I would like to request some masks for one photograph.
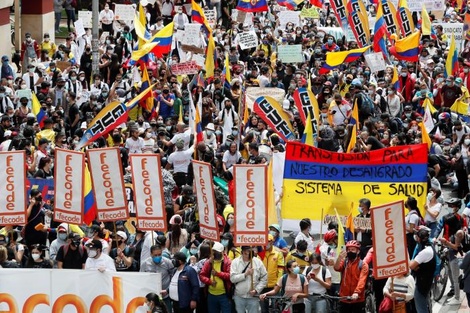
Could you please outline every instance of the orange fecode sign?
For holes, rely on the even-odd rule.
[[[29,297],[24,303],[22,311],[20,310],[14,297],[7,293],[0,293],[0,303],[5,303],[8,307],[8,311],[0,311],[0,313],[33,313],[37,305],[47,305],[52,307],[51,313],[62,313],[66,305],[73,305],[78,313],[98,313],[105,306],[111,307],[114,313],[119,313],[123,312],[128,313],[134,313],[138,307],[143,305],[145,301],[145,297],[136,297],[129,301],[124,311],[123,294],[122,281],[120,277],[113,277],[113,297],[106,295],[100,295],[94,298],[88,307],[86,303],[78,296],[74,294],[65,294],[61,296],[53,303],[50,302],[49,294],[35,294]]]

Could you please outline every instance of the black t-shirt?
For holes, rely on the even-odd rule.
[[[366,145],[371,145],[371,151],[373,150],[377,150],[385,147],[378,139],[372,136],[369,136],[366,142]]]
[[[78,249],[74,250],[67,244],[60,247],[57,253],[56,257],[56,261],[63,263],[62,267],[65,269],[82,269],[85,263],[88,256],[87,255],[86,249],[81,246]],[[66,249],[67,253],[64,255]]]
[[[79,115],[80,112],[78,106],[75,104],[74,104],[70,107],[69,112],[69,122],[71,126],[73,123],[77,114]],[[75,126],[76,127],[78,126],[78,122]]]
[[[117,271],[136,271],[136,264],[132,264],[129,268],[126,265],[123,260],[118,260],[117,249],[118,248],[113,248],[115,249],[112,249],[109,255],[115,262],[115,266]],[[135,249],[135,248],[127,246],[124,250],[123,252],[126,257],[134,257]]]

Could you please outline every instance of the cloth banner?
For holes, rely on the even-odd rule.
[[[235,183],[234,188],[235,218],[234,245],[265,246],[267,243],[268,217],[268,202],[267,165],[233,165],[233,175]]]
[[[427,192],[427,144],[394,147],[360,153],[335,153],[294,142],[288,142],[286,150],[286,158],[284,172],[284,186],[282,204],[282,219],[297,220],[308,217],[314,221],[321,221],[322,208],[325,215],[334,215],[336,209],[340,215],[349,215],[352,201],[357,203],[360,198],[369,198],[373,206],[377,206],[387,203],[404,200],[409,196],[415,197],[418,202],[418,207],[424,208]],[[314,228],[319,227],[321,223],[317,223]],[[303,209],[299,210],[300,203]]]
[[[2,278],[2,284],[0,284],[0,312],[19,313],[42,313],[61,312],[65,313],[80,312],[96,312],[105,313],[128,312],[145,313],[145,295],[151,292],[159,294],[162,288],[161,273],[101,272],[96,271],[44,269],[40,270],[34,269],[0,269],[0,274]]]
[[[55,172],[54,177],[55,185],[54,189],[57,191],[54,203],[54,221],[61,222],[83,225],[84,200],[84,179],[85,157],[85,153],[68,150],[60,149],[57,148],[55,154]]]
[[[137,224],[137,228],[146,231],[158,230],[162,231],[166,231],[166,213],[164,199],[160,160],[160,155],[144,154],[132,154],[130,157],[133,186],[134,191],[135,205]]]
[[[219,241],[219,235],[218,224],[216,216],[216,204],[214,192],[214,187],[212,177],[212,168],[210,164],[205,162],[201,162],[193,160],[192,162],[193,166],[194,179],[198,188],[196,188],[197,201],[199,217],[200,231],[201,238],[205,238],[210,240]]]
[[[25,225],[27,221],[26,212],[27,199],[28,199],[26,192],[26,174],[25,161],[26,155],[24,151],[10,151],[8,152],[0,152],[0,173],[2,173],[2,177],[0,180],[0,225]]]
[[[105,148],[101,149],[94,149],[86,151],[93,183],[93,188],[95,196],[99,221],[110,221],[123,220],[128,218],[128,210],[127,208],[125,188],[123,180],[123,173],[120,156],[120,150],[117,148]]]
[[[374,278],[380,279],[409,273],[408,264],[408,253],[406,239],[404,209],[404,203],[402,200],[397,202],[387,204],[371,208],[371,216],[373,240],[373,245],[374,251],[380,251],[383,253],[374,253]]]

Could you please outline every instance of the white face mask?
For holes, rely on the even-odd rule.
[[[320,268],[320,264],[312,264],[312,268],[315,269],[316,269]]]
[[[152,134],[151,133],[147,133],[146,136],[146,138],[151,138],[152,136]]]
[[[97,250],[89,250],[88,256],[91,258],[95,258],[97,255]]]
[[[38,260],[40,258],[40,254],[39,253],[36,253],[32,254],[32,257],[34,261]]]
[[[27,87],[27,85],[26,84],[22,84],[21,87],[21,89],[26,89]]]
[[[464,142],[464,144],[468,146],[469,144],[470,146],[470,139],[465,139]]]

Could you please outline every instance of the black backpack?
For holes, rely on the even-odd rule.
[[[326,268],[325,266],[321,266],[322,272],[322,278],[325,283],[326,275]],[[309,274],[313,267],[311,266],[309,266],[306,271],[305,277],[306,276]]]

